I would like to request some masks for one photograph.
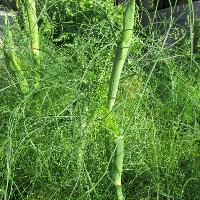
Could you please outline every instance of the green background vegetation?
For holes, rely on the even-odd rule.
[[[33,89],[26,95],[21,94],[13,71],[6,67],[4,58],[0,58],[0,125],[0,198],[4,199],[49,200],[73,200],[113,200],[115,196],[115,189],[110,180],[105,145],[105,131],[109,128],[116,128],[117,123],[125,135],[125,143],[124,170],[122,180],[125,199],[171,200],[200,200],[200,94],[199,45],[199,21],[195,21],[193,43],[189,33],[183,35],[179,42],[175,44],[166,44],[166,38],[174,38],[174,34],[183,34],[183,29],[169,34],[158,35],[157,30],[152,28],[142,28],[137,18],[132,45],[122,75],[114,112],[115,118],[107,114],[106,107],[109,80],[117,42],[120,38],[122,27],[122,6],[114,7],[112,1],[55,1],[51,0],[46,3],[42,1],[36,2],[39,20],[41,75],[41,86],[37,90]],[[30,35],[22,25],[24,19],[19,17],[12,26],[12,35],[16,53],[21,62],[21,67],[29,83],[33,82],[34,66],[30,42]],[[194,46],[194,53],[191,49],[191,41]],[[3,56],[3,47],[0,52]]]

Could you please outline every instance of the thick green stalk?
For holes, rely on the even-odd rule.
[[[135,21],[135,0],[130,0],[125,11],[123,19],[123,31],[121,41],[118,46],[116,52],[112,70],[112,72],[110,80],[108,98],[108,108],[110,112],[114,109],[113,108],[117,94],[120,78],[123,67],[128,53],[129,47],[131,43],[133,33],[133,29]],[[115,133],[114,150],[114,155],[111,162],[111,177],[116,188],[118,200],[122,200],[124,199],[122,191],[121,179],[122,175],[123,168],[124,148],[124,140],[123,135],[119,130],[118,133]]]
[[[114,105],[117,94],[119,82],[121,74],[129,48],[132,38],[133,28],[135,20],[134,21],[135,11],[135,0],[130,0],[130,1],[124,14],[123,23],[123,31],[121,41],[118,46],[116,52],[114,61],[113,66],[112,72],[110,80],[109,88],[108,101],[108,107],[111,111]]]
[[[123,200],[124,199],[122,189],[121,179],[123,170],[123,166],[124,150],[124,140],[123,135],[119,135],[121,136],[117,136],[114,142],[115,149],[114,150],[114,156],[111,163],[112,163],[111,170],[111,177],[116,188],[117,195],[117,199],[119,200]]]
[[[25,94],[29,92],[29,86],[24,74],[24,73],[21,68],[19,59],[18,58],[16,54],[14,44],[12,38],[12,34],[10,30],[8,18],[9,17],[5,16],[5,20],[4,35],[4,53],[6,66],[11,69],[15,74],[17,80],[22,93]]]
[[[39,34],[37,22],[36,8],[35,4],[35,0],[25,0],[25,5],[27,13],[28,19],[29,27],[31,38],[31,44],[32,52],[34,63],[34,69],[35,73],[34,78],[34,87],[37,88],[39,87],[40,83],[40,74],[41,70],[40,63],[40,59],[39,42]]]

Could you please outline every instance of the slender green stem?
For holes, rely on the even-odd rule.
[[[40,59],[39,42],[39,34],[37,22],[36,8],[35,4],[35,0],[25,0],[25,5],[27,12],[29,26],[31,37],[31,45],[33,57],[35,70],[34,81],[34,87],[37,88],[39,87],[40,83],[40,74],[41,70],[40,63]]]
[[[131,43],[133,33],[133,29],[135,21],[135,0],[130,0],[125,11],[123,21],[123,31],[121,41],[118,46],[116,52],[112,70],[112,72],[110,80],[108,98],[108,108],[110,112],[113,110],[113,106],[114,106],[117,94],[120,78],[123,67],[128,53],[129,47]],[[115,133],[114,138],[115,138],[114,145],[114,155],[111,162],[111,177],[114,184],[116,188],[117,195],[117,199],[119,200],[123,200],[124,199],[122,189],[121,179],[123,170],[124,146],[124,139],[123,135],[119,130],[118,133]],[[109,144],[112,141],[108,141]],[[108,152],[111,150],[107,150]]]

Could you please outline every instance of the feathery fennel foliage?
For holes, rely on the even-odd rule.
[[[29,86],[24,73],[22,70],[20,61],[16,54],[15,49],[15,48],[12,37],[12,33],[10,29],[9,21],[7,16],[5,16],[5,20],[4,31],[4,49],[5,63],[8,69],[11,69],[14,73],[18,82],[20,88],[22,93],[25,94],[29,92]]]

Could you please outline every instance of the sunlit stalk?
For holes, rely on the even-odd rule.
[[[129,47],[131,43],[133,31],[133,29],[135,21],[135,0],[130,0],[125,11],[123,19],[123,31],[121,40],[117,48],[113,65],[112,72],[110,80],[108,98],[108,108],[110,112],[112,112],[115,102],[117,94],[120,78],[123,67],[128,53]],[[123,168],[124,148],[124,139],[123,134],[119,130],[118,133],[115,133],[114,150],[114,155],[112,159],[111,165],[111,177],[116,188],[118,200],[122,200],[124,199],[122,191],[122,187],[121,180]]]
[[[40,58],[39,41],[39,34],[37,20],[36,9],[35,0],[25,0],[25,5],[27,13],[28,19],[29,27],[31,38],[31,46],[33,58],[34,64],[34,87],[37,88],[39,87],[40,83],[40,79],[41,79],[40,75],[41,71],[40,62]]]

